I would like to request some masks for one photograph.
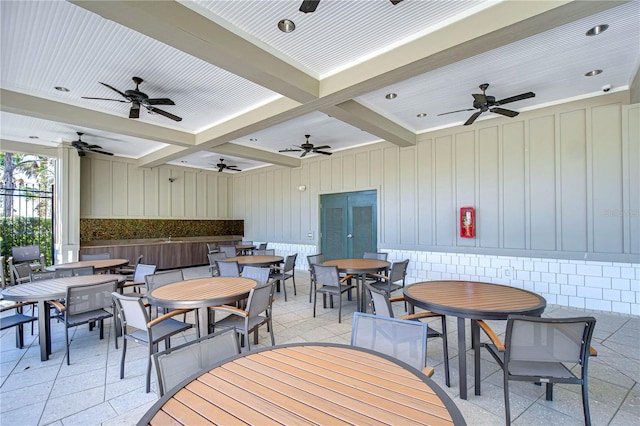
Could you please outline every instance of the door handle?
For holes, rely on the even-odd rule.
[[[347,234],[347,238],[353,238],[352,234]]]

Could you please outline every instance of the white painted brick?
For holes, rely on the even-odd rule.
[[[452,273],[456,273],[457,269],[457,267],[456,265],[448,264],[450,265],[446,265],[446,272],[451,274]]]
[[[640,280],[630,280],[630,289],[633,291],[640,292]]]
[[[613,301],[611,305],[612,307],[612,311],[615,312],[625,314],[631,314],[631,304],[629,303],[621,302],[617,302]]]
[[[453,278],[452,274],[448,273],[442,273],[442,280],[452,280]]]
[[[472,281],[471,275],[461,274],[458,279],[464,281]]]
[[[465,266],[461,265],[458,265],[456,268],[456,273],[460,274],[464,274],[465,272],[464,273],[465,269]]]
[[[522,280],[530,280],[530,273],[527,271],[516,271],[516,273],[515,274],[517,279]]]
[[[635,303],[637,304],[631,304],[631,314],[634,315],[639,316],[640,314],[640,303]]]
[[[572,296],[576,296],[577,292],[577,287],[572,285],[561,285],[561,294],[563,295]]]
[[[539,272],[531,272],[530,275],[532,281],[541,281],[541,273]]]
[[[535,292],[540,293],[548,293],[549,291],[549,286],[547,283],[541,282],[536,282],[534,286]]]
[[[615,301],[621,301],[621,292],[618,290],[603,289],[603,298],[604,300]]]
[[[524,261],[523,264],[523,270],[529,271],[533,271],[534,269],[534,262],[532,261]]]
[[[456,254],[451,256],[451,264],[458,265],[460,264],[460,259],[459,255]]]
[[[522,270],[524,266],[523,265],[523,261],[521,260],[511,260],[509,265],[515,269]]]
[[[568,283],[572,285],[584,285],[584,276],[578,275],[569,275],[568,278]]]
[[[486,256],[481,256],[479,259],[479,266],[485,267],[491,267],[491,259]]]
[[[611,301],[608,301],[596,299],[585,299],[585,308],[588,309],[594,309],[598,310],[611,311]]]
[[[561,284],[567,284],[568,282],[568,278],[566,274],[556,274],[555,281],[556,283]]]
[[[427,253],[422,252],[418,252],[417,259],[415,259],[419,262],[427,262],[428,255],[427,254]]]
[[[471,264],[470,262],[470,258],[466,256],[461,256],[459,259],[459,265],[469,266]]]
[[[433,264],[431,268],[432,271],[441,272],[445,272],[446,270],[446,265],[441,264],[439,263],[435,263],[437,264]]]
[[[510,266],[510,264],[509,260],[501,258],[495,258],[497,259],[492,259],[491,264],[492,267],[499,269],[502,267],[506,267]]]
[[[575,274],[576,274],[576,265],[574,264],[562,264],[561,263],[560,268],[561,273],[570,275]]]
[[[597,288],[583,287],[578,287],[577,290],[577,296],[585,298],[598,299],[602,299],[602,289]]]
[[[476,275],[479,277],[484,277],[485,275],[485,268],[479,266],[475,268],[476,270]]]
[[[535,262],[534,263],[534,271],[541,272],[547,272],[549,271],[549,267],[547,262],[543,262],[537,261]]]
[[[596,261],[589,261],[589,263],[594,265],[601,266],[612,266],[613,264],[612,262]]]
[[[569,301],[568,300],[568,296],[558,295],[556,297],[556,304],[563,306],[568,306]]]
[[[576,273],[580,275],[591,276],[598,276],[598,277],[602,276],[602,266],[592,265],[578,265],[577,267],[577,271]]]
[[[610,266],[607,266],[603,267],[603,276],[606,277],[616,278],[620,278],[621,274],[620,268],[618,267]]]
[[[442,278],[442,274],[441,272],[437,272],[434,271],[427,273],[427,280],[441,280]]]
[[[464,270],[465,275],[477,275],[477,272],[475,267],[473,266],[466,266],[465,265]]]
[[[452,259],[451,256],[447,255],[442,255],[441,258],[441,263],[446,264],[448,264],[447,265],[452,263]]]
[[[530,291],[535,291],[534,287],[534,283],[531,281],[524,281],[523,286],[524,289]]]
[[[430,254],[426,256],[426,261],[430,263],[441,263],[441,260],[442,256],[433,254]]]
[[[638,298],[635,292],[629,291],[620,291],[620,300],[625,301],[631,301]]]
[[[560,265],[559,263],[552,260],[548,263],[549,271],[551,273],[559,273],[560,271]]]
[[[556,282],[556,274],[548,273],[549,272],[544,272],[544,273],[540,275],[540,280],[545,282],[548,283],[552,283]]]
[[[578,308],[583,308],[585,307],[585,303],[584,298],[578,297],[569,297],[569,301],[568,306]]]
[[[549,292],[555,294],[560,294],[560,285],[558,284],[550,283],[549,286]]]
[[[524,288],[524,282],[520,280],[512,280],[509,285],[512,287],[519,288],[521,289]]]
[[[600,277],[586,276],[585,279],[585,285],[591,287],[607,288],[611,288],[611,278]]]
[[[630,280],[628,279],[613,278],[611,282],[611,287],[612,289],[621,290],[631,290]]]
[[[486,277],[490,277],[493,278],[497,277],[498,270],[494,268],[487,267],[485,268],[484,269],[484,274]]]
[[[622,267],[621,269],[620,267],[621,277],[622,278],[634,279],[635,277],[635,272],[634,268],[630,267]]]
[[[557,298],[556,294],[546,293],[542,293],[542,295],[546,300],[548,304],[557,304]]]

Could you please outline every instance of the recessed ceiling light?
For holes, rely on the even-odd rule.
[[[185,160],[181,160],[181,163],[186,164],[189,162]]]
[[[586,33],[587,36],[593,36],[598,35],[605,31],[609,28],[609,25],[605,24],[601,24],[601,25],[594,26],[593,28],[589,29]]]
[[[28,137],[31,139],[39,139],[39,136],[32,135]]]
[[[418,118],[422,118],[427,116],[427,113],[423,113],[425,112],[421,113],[420,113],[416,115]]]
[[[70,90],[68,88],[60,86],[54,86],[55,90],[63,92],[69,92]]]
[[[294,22],[288,19],[283,19],[279,21],[277,25],[278,27],[282,32],[289,33],[295,30],[295,26]]]
[[[259,140],[256,138],[250,138],[249,140],[252,142],[256,142]]]
[[[394,99],[398,96],[397,95],[396,93],[389,93],[385,95],[385,98],[389,100]]]
[[[586,73],[585,74],[586,78],[587,77],[595,76],[602,73],[604,71],[600,69],[594,69],[596,70],[592,70]]]

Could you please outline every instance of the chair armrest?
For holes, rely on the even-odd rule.
[[[591,346],[589,348],[589,355],[592,356],[597,357],[598,354],[596,349]]]
[[[58,311],[62,312],[66,311],[66,306],[64,305],[60,302],[56,300],[51,300],[47,302],[54,306]]]
[[[388,280],[389,278],[389,277],[382,274],[374,273],[367,273],[366,275],[367,277],[376,278],[384,280]]]
[[[426,375],[428,377],[432,377],[435,371],[433,367],[431,367],[427,366],[422,369],[422,373]]]
[[[191,311],[190,309],[179,309],[172,311],[157,317],[151,321],[147,323],[147,327],[151,327],[155,325],[176,315],[185,313]]]
[[[219,311],[225,312],[227,313],[245,317],[248,316],[248,312],[245,311],[232,306],[226,305],[222,305],[218,306],[214,306],[210,308]]]
[[[8,310],[13,310],[11,309],[19,308],[24,306],[33,305],[36,303],[34,302],[21,302],[8,306],[7,306],[0,308],[0,312],[4,312]]]
[[[340,279],[340,283],[342,283],[348,280],[353,278],[356,275],[352,274],[349,274],[344,277]]]
[[[481,320],[476,321],[480,327],[486,334],[499,351],[504,352],[506,349],[504,345],[500,339],[497,335],[485,321]]]
[[[400,319],[407,320],[414,320],[424,318],[438,317],[443,315],[427,311],[422,311],[424,312],[419,312],[417,313],[404,315],[400,317]]]
[[[127,282],[119,285],[121,286],[119,287],[124,288],[134,286],[145,285],[145,282]]]
[[[404,296],[395,296],[397,297],[393,297],[389,298],[389,302],[392,303],[401,301],[405,301],[405,300]]]

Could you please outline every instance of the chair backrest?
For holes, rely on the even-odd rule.
[[[30,275],[30,280],[31,282],[44,280],[56,278],[56,273],[53,271],[39,271],[34,272],[32,271]]]
[[[260,243],[257,248],[257,249],[261,250],[265,250],[267,249],[267,245],[268,243],[266,242],[264,243]]]
[[[248,319],[250,325],[253,319],[257,317],[266,311],[271,315],[271,304],[273,300],[273,293],[275,286],[275,281],[267,284],[257,286],[251,289],[247,302],[246,309],[248,313]]]
[[[9,258],[10,280],[12,285],[24,283],[30,281],[30,276],[32,269],[29,263],[13,263],[12,258]]]
[[[337,266],[333,265],[325,265],[313,264],[312,266],[314,278],[316,283],[326,286],[333,286],[338,287],[340,286],[338,270]]]
[[[185,379],[202,370],[211,368],[219,362],[239,354],[240,346],[235,328],[228,328],[178,346],[152,355],[156,367],[158,390],[158,394],[161,398],[167,391],[173,388]]]
[[[308,263],[309,267],[309,271],[311,272],[311,265],[316,264],[322,264],[324,260],[324,257],[322,253],[317,254],[313,255],[308,255],[307,258]]]
[[[94,266],[86,266],[84,267],[56,267],[56,277],[84,276],[94,275],[95,271]]]
[[[559,362],[578,363],[582,365],[589,350],[591,338],[596,321],[594,317],[554,318],[544,318],[512,315],[508,317],[505,339],[505,365],[515,361],[528,362],[533,361],[555,363]]]
[[[145,282],[145,277],[148,275],[152,275],[155,273],[157,266],[155,265],[146,264],[138,263],[136,266],[133,278],[133,282]]]
[[[40,249],[39,245],[29,245],[31,246],[26,246],[12,247],[12,255],[14,263],[20,263],[27,262],[40,261],[41,256]]]
[[[370,349],[391,356],[404,362],[421,371],[426,365],[427,337],[428,328],[427,324],[417,321],[411,321],[379,316],[365,313],[356,312],[353,317],[351,343],[352,346]]]
[[[97,284],[87,284],[71,286],[67,288],[65,305],[67,315],[75,315],[100,309],[108,309],[113,306],[113,302],[111,294],[116,291],[117,285],[117,280],[113,280],[105,283]]]
[[[147,324],[150,320],[149,314],[145,308],[142,298],[122,295],[114,291],[111,295],[114,301],[120,317],[122,329],[126,331],[128,326],[141,330],[147,330]]]
[[[214,253],[219,251],[219,249],[216,243],[206,243],[207,245],[208,253]]]
[[[405,259],[407,260],[392,263],[391,270],[389,276],[389,281],[392,283],[402,280],[404,285],[404,282],[409,262],[409,259]]]
[[[235,246],[219,246],[220,251],[226,254],[227,257],[235,257],[237,254]]]
[[[241,276],[245,278],[253,279],[257,281],[258,285],[263,285],[267,283],[269,279],[270,272],[270,268],[266,268],[250,266],[244,266]]]
[[[275,256],[275,249],[265,249],[265,255],[271,256]]]
[[[108,251],[104,253],[86,254],[80,254],[80,261],[99,260],[106,260],[111,259],[111,255]]]
[[[252,253],[254,255],[266,255],[267,250],[265,249],[254,249]]]
[[[177,270],[165,271],[157,273],[150,275],[146,275],[144,278],[146,285],[147,292],[149,292],[156,288],[169,284],[176,282],[183,281],[184,279],[182,269]]]
[[[285,272],[290,272],[294,270],[297,257],[297,253],[292,255],[288,255],[285,260],[283,270]]]
[[[365,286],[369,293],[371,298],[372,306],[372,310],[374,314],[380,316],[393,318],[394,316],[391,303],[387,294],[385,291],[372,286],[370,284],[365,282]]]
[[[363,259],[374,259],[383,260],[387,261],[388,253],[384,252],[364,252],[363,257]]]
[[[238,262],[234,261],[218,260],[216,264],[218,268],[219,275],[223,277],[240,277],[240,270]]]

